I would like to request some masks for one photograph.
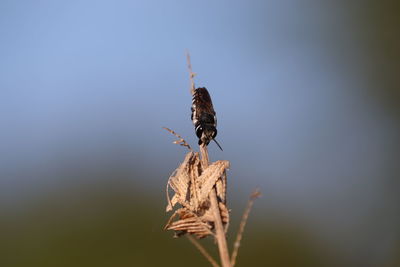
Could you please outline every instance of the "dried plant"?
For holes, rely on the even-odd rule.
[[[172,130],[168,128],[164,127],[162,128],[166,130],[169,132],[174,135],[179,139],[173,142],[174,144],[178,144],[182,146],[186,147],[191,151],[193,151],[189,144],[178,134]]]
[[[189,233],[194,235],[199,238],[214,234],[210,231],[214,228],[215,223],[215,219],[210,209],[211,206],[209,196],[214,187],[219,179],[227,178],[225,174],[229,166],[229,161],[218,161],[211,164],[208,168],[204,169],[199,158],[199,153],[189,152],[180,166],[174,172],[172,176],[168,179],[167,192],[169,186],[173,189],[175,193],[171,200],[167,194],[168,203],[166,211],[171,211],[178,202],[183,207],[176,210],[165,227],[165,229],[178,231],[178,235]],[[227,227],[229,220],[229,214],[225,204],[226,194],[225,187],[221,186],[222,190],[217,190],[217,196],[219,200],[219,207],[222,217],[223,224]],[[179,220],[172,221],[178,214]]]
[[[229,161],[222,160],[211,163],[209,161],[207,146],[204,143],[200,145],[200,153],[194,152],[188,143],[178,134],[172,130],[164,128],[179,139],[173,142],[188,148],[189,151],[180,165],[172,174],[168,179],[167,188],[167,204],[166,211],[169,212],[176,208],[165,226],[165,230],[174,230],[177,237],[184,235],[188,236],[189,239],[213,266],[219,266],[213,258],[208,253],[205,249],[195,238],[200,239],[209,236],[213,236],[217,242],[222,266],[227,267],[234,266],[243,232],[249,213],[254,201],[260,194],[258,191],[253,193],[242,219],[231,257],[229,255],[226,239],[226,234],[229,223],[229,212],[226,201],[227,171],[229,167]],[[187,60],[191,84],[190,90],[193,96],[195,90],[195,85],[193,79],[195,75],[192,71],[189,53],[187,56]],[[169,191],[169,187],[175,192],[170,199]]]

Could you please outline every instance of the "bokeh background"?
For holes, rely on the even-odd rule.
[[[257,186],[264,196],[257,201],[250,217],[238,259],[238,266],[400,266],[400,151],[400,96],[399,92],[400,46],[400,13],[397,1],[46,1],[3,1],[0,5],[0,266],[204,266],[208,264],[186,239],[172,239],[173,233],[162,230],[167,220],[165,190],[167,179],[184,157],[185,149],[172,144],[174,137],[160,128],[166,125],[181,134],[195,147],[196,140],[190,118],[191,101],[185,55],[186,48],[191,53],[197,86],[206,86],[210,91],[218,117],[218,139],[225,151],[220,152],[214,143],[210,145],[211,160],[225,159],[230,161],[228,197],[232,218],[228,241],[231,245],[249,194]],[[206,240],[205,245],[216,255],[212,240]]]

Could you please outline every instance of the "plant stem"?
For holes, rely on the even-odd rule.
[[[219,250],[220,257],[222,266],[225,267],[232,267],[230,260],[226,238],[224,228],[222,223],[220,211],[216,193],[215,186],[210,194],[211,209],[214,217],[215,230],[216,234],[216,238]],[[208,150],[206,145],[202,144],[200,147],[201,158],[203,170],[207,168],[209,164]]]
[[[221,267],[218,264],[212,257],[205,249],[195,238],[190,235],[187,235],[188,240],[195,246],[206,259],[210,262],[213,267]]]
[[[237,234],[236,239],[234,243],[233,250],[231,258],[231,263],[233,267],[236,263],[236,260],[241,241],[243,235],[244,229],[254,202],[261,194],[257,188],[251,195],[248,202],[247,206],[243,214],[240,225],[239,230]]]

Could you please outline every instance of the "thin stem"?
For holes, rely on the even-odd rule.
[[[189,240],[200,252],[211,264],[212,266],[216,267],[220,267],[219,265],[199,242],[193,237],[189,235],[186,235]]]
[[[194,96],[195,88],[194,78],[196,74],[192,71],[192,68],[190,56],[189,52],[187,50],[186,54],[187,60],[187,64],[189,72],[189,77],[191,84],[191,88],[190,88],[192,96],[193,94]]]
[[[232,254],[230,262],[231,262],[232,266],[232,267],[235,265],[237,256],[244,230],[246,224],[251,210],[255,200],[261,195],[261,194],[257,188],[250,196],[247,206],[243,214],[239,228],[234,245]]]
[[[180,144],[179,145],[187,147],[190,151],[193,151],[189,144],[186,142],[184,138],[179,135],[179,134],[172,130],[166,127],[161,127],[166,130],[178,138],[180,138],[172,143],[176,144]]]
[[[221,217],[215,186],[210,193],[211,208],[214,218],[214,220],[216,236],[222,267],[230,267],[232,266],[230,261],[228,248],[224,229]],[[207,147],[204,143],[200,147],[201,158],[203,170],[207,168],[209,164],[209,160]]]

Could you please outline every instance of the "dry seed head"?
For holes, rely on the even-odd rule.
[[[214,227],[214,218],[210,209],[210,204],[209,195],[215,185],[217,189],[217,196],[220,201],[219,206],[223,222],[226,229],[229,222],[229,213],[225,203],[226,197],[226,171],[229,167],[229,161],[216,161],[203,170],[200,160],[199,153],[190,152],[185,155],[184,161],[180,165],[173,173],[168,180],[167,189],[167,194],[168,204],[165,211],[171,211],[177,203],[182,207],[175,211],[165,227],[168,230],[174,230],[179,236],[186,233],[192,234],[199,238],[211,235]],[[168,187],[171,187],[175,193],[171,200],[168,193]]]

